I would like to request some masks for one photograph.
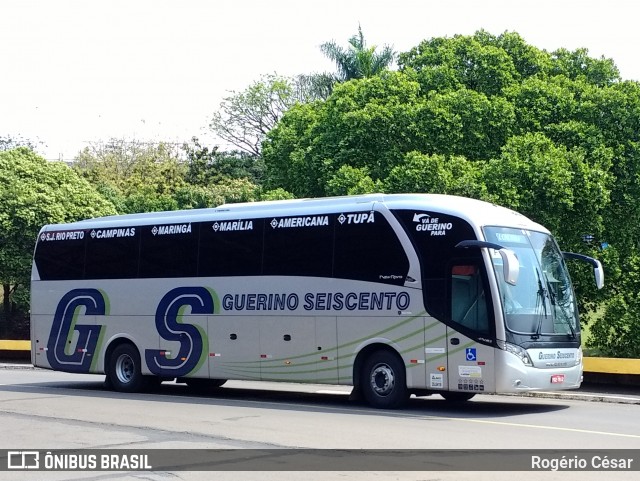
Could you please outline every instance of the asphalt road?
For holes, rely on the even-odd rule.
[[[153,393],[123,394],[105,390],[100,376],[74,375],[18,366],[0,366],[0,450],[169,449],[227,449],[260,450],[303,448],[323,449],[468,450],[470,466],[464,466],[464,471],[329,471],[331,464],[315,471],[188,471],[154,470],[144,472],[0,472],[1,480],[132,479],[143,480],[216,479],[304,480],[327,479],[354,480],[437,480],[562,479],[599,480],[638,479],[638,471],[534,471],[512,472],[502,471],[500,454],[488,459],[496,464],[496,471],[478,471],[485,461],[472,455],[478,449],[558,450],[559,455],[570,458],[585,449],[605,454],[614,449],[633,449],[639,452],[636,469],[640,468],[640,396],[635,392],[570,392],[561,397],[536,397],[484,395],[460,405],[450,405],[439,396],[412,399],[408,407],[400,411],[380,411],[349,401],[349,387],[230,381],[217,393],[197,396],[182,385],[166,383]]]

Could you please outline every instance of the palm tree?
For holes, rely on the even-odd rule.
[[[353,79],[365,78],[375,76],[391,65],[396,58],[396,54],[390,46],[385,45],[381,52],[376,52],[376,47],[367,47],[362,31],[359,25],[358,34],[349,39],[349,46],[346,50],[334,41],[324,43],[319,47],[325,55],[336,63],[338,73],[316,73],[308,75],[303,74],[296,77],[296,83],[299,91],[298,95],[303,101],[326,100],[332,92],[335,83],[343,82]]]
[[[362,31],[361,26],[358,27],[358,34],[349,39],[349,46],[346,50],[340,46],[334,41],[323,43],[320,48],[324,55],[335,62],[338,70],[336,81],[341,82],[353,79],[366,78],[376,75],[391,65],[395,59],[396,54],[390,46],[385,45],[381,52],[376,52],[376,46],[371,47],[367,47]]]

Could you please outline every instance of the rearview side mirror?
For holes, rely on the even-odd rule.
[[[503,264],[503,275],[505,282],[511,285],[516,285],[518,280],[520,268],[519,262],[514,252],[498,244],[483,241],[473,240],[460,241],[456,246],[456,248],[469,248],[473,247],[482,248],[488,248],[496,250],[501,256]]]
[[[497,251],[501,255],[503,263],[503,274],[505,282],[511,285],[516,286],[519,276],[520,269],[519,262],[514,252],[509,249],[503,248]]]
[[[590,263],[593,267],[594,271],[595,282],[598,289],[602,289],[604,285],[604,272],[602,264],[599,260],[582,254],[578,254],[569,252],[563,252],[564,259],[575,259]]]

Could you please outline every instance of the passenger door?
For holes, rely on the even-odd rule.
[[[490,343],[494,334],[493,317],[489,308],[488,295],[486,278],[483,274],[481,263],[472,259],[465,259],[452,263],[450,270],[449,289],[450,297],[450,322],[447,328],[447,346],[449,390],[473,393],[492,392],[495,388],[494,379],[494,349]]]

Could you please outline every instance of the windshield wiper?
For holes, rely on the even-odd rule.
[[[555,306],[559,306],[559,307],[563,314],[562,318],[564,322],[569,328],[571,332],[567,333],[574,339],[576,338],[576,331],[572,323],[570,318],[567,314],[567,312],[563,304],[557,302],[556,295],[552,287],[550,282],[545,274],[544,274],[547,287],[547,292],[549,296],[552,305]]]
[[[536,273],[538,282],[538,286],[536,306],[536,315],[538,312],[538,307],[542,302],[542,306],[544,314],[544,320],[548,317],[546,301],[547,292],[542,283],[538,269],[536,267]],[[535,340],[540,338],[543,320],[542,316],[538,316],[538,321],[535,334],[530,337]]]

